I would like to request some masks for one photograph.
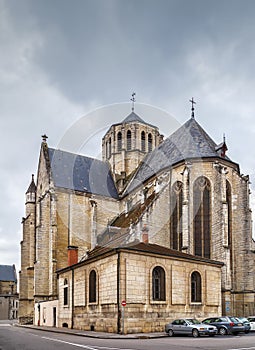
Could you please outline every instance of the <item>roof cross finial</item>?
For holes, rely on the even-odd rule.
[[[42,141],[46,143],[47,141],[48,136],[45,134],[40,137],[42,137]]]
[[[136,101],[135,97],[136,95],[136,94],[134,91],[132,94],[132,98],[130,99],[132,102],[132,112],[134,112],[134,105]]]
[[[195,107],[194,109],[194,104],[196,104],[196,103],[193,98],[193,96],[191,100],[188,101],[191,102],[192,106],[191,111],[191,116],[194,120],[195,116],[194,113]]]

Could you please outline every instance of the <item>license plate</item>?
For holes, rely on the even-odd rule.
[[[242,326],[242,323],[238,323],[238,326]]]

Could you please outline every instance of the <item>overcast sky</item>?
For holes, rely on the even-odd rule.
[[[229,158],[240,164],[241,172],[254,178],[255,140],[255,75],[255,1],[243,0],[103,0],[0,0],[0,111],[1,133],[0,181],[1,185],[0,246],[0,264],[15,264],[18,272],[20,268],[20,242],[22,238],[21,218],[25,215],[24,195],[29,185],[32,173],[36,174],[42,134],[47,133],[49,147],[62,146],[69,151],[79,150],[92,157],[100,155],[100,138],[107,125],[123,120],[130,112],[130,98],[133,91],[137,93],[137,112],[144,120],[155,123],[156,117],[161,131],[166,136],[170,135],[173,119],[181,124],[190,118],[190,98],[194,97],[196,101],[196,118],[201,125],[217,143],[221,143],[224,132],[227,140]],[[70,130],[79,132],[78,145],[69,141],[68,136]],[[79,123],[85,116],[87,125]],[[167,112],[159,113],[157,117],[157,108]],[[155,106],[146,110],[142,106]],[[106,111],[104,118],[101,111]]]

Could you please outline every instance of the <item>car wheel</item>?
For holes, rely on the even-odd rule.
[[[193,329],[192,332],[192,336],[195,338],[199,337],[199,331],[197,329]]]
[[[226,335],[227,333],[227,332],[226,328],[222,327],[219,329],[219,334],[222,335]]]
[[[173,330],[171,329],[169,329],[168,334],[171,338],[174,334]]]
[[[249,332],[249,330],[245,331],[245,334],[248,334]]]

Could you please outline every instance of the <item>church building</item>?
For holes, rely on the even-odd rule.
[[[120,333],[148,332],[163,331],[165,323],[178,317],[195,317],[202,319],[210,316],[227,315],[247,316],[255,313],[255,244],[252,238],[252,224],[249,200],[249,177],[240,173],[239,165],[227,156],[226,141],[216,144],[195,119],[193,107],[191,118],[165,140],[160,133],[158,127],[150,124],[135,113],[133,105],[131,114],[118,123],[111,126],[102,139],[102,161],[48,146],[46,134],[43,136],[36,179],[32,175],[32,180],[26,194],[26,215],[23,219],[23,239],[21,243],[20,302],[19,318],[21,323],[35,322],[35,324]]]

